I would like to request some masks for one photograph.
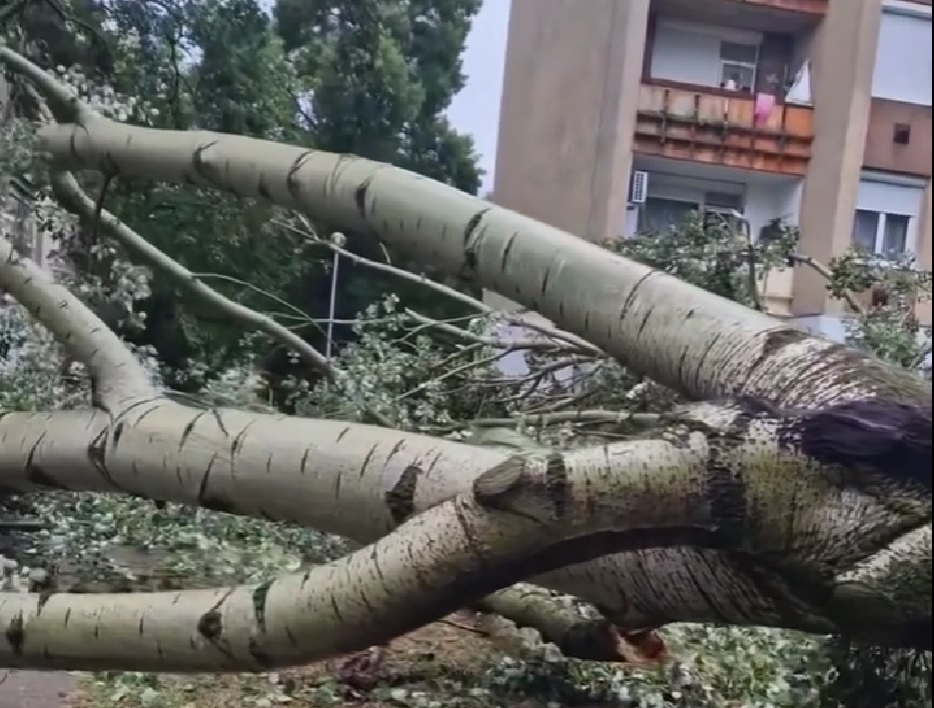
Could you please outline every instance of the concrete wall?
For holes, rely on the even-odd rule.
[[[584,3],[561,0],[512,0],[501,109],[494,191],[495,202],[599,243],[613,234],[624,206],[630,170],[636,104],[648,18],[649,0],[588,0]]]

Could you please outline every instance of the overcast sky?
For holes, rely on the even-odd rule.
[[[485,0],[479,14],[475,19],[463,59],[467,83],[465,89],[456,96],[448,112],[449,118],[458,130],[473,135],[481,159],[481,165],[486,172],[482,194],[492,188],[501,93],[508,18],[510,6],[510,0]]]

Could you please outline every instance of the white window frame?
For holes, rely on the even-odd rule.
[[[642,213],[649,202],[653,200],[662,200],[670,202],[677,202],[690,205],[703,219],[707,214],[717,214],[728,220],[735,219],[738,214],[741,218],[745,215],[746,199],[744,194],[735,194],[739,198],[740,208],[734,209],[729,207],[712,205],[708,206],[705,200],[708,192],[704,192],[699,200],[682,197],[647,193],[645,202],[639,205],[637,217],[637,234],[641,227]]]
[[[719,67],[719,78],[718,83],[721,88],[726,88],[726,73],[730,67],[749,70],[751,72],[751,76],[748,88],[741,87],[737,87],[736,91],[744,93],[753,93],[755,90],[761,48],[761,44],[755,43],[742,42],[729,39],[720,39],[720,56],[718,57]],[[755,56],[753,62],[750,62],[722,59],[723,43],[736,44],[734,45],[743,46],[755,49]]]
[[[889,255],[883,252],[886,222],[888,217],[898,217],[906,219],[905,234],[905,250],[895,255],[915,254],[914,244],[909,242],[912,231],[913,221],[914,217],[912,215],[893,212],[885,212],[869,209],[856,208],[856,212],[864,212],[870,214],[874,214],[878,216],[875,237],[873,245],[872,254],[884,256]],[[852,242],[856,245],[854,232],[851,237]],[[854,216],[854,230],[855,232],[855,214]]]

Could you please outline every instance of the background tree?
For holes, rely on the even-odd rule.
[[[479,8],[477,0],[460,0],[438,4],[395,2],[278,4],[272,17],[254,0],[89,1],[55,13],[47,3],[36,3],[16,30],[36,48],[30,56],[46,67],[73,67],[90,80],[106,79],[108,89],[145,99],[145,110],[129,104],[126,119],[155,127],[218,130],[353,153],[393,163],[475,193],[481,177],[470,137],[457,134],[443,116],[454,94],[463,86],[460,57],[471,20]],[[147,227],[154,245],[180,256],[192,271],[207,274],[220,291],[250,307],[289,316],[307,341],[323,351],[326,334],[321,322],[330,316],[333,255],[307,234],[277,225],[275,208],[202,189],[179,191],[176,186],[122,178],[109,183],[96,178],[84,184],[95,195],[106,185],[106,207],[135,229]],[[137,343],[155,346],[171,387],[191,392],[247,353],[241,346],[239,331],[196,302],[183,302],[176,291],[157,282],[146,299],[142,326],[122,332]],[[424,296],[424,290],[381,272],[365,271],[346,258],[338,268],[334,336],[338,346],[354,334],[344,323],[391,291],[404,302],[445,318],[467,314],[453,299]],[[348,234],[348,251],[420,271],[422,267],[400,260],[364,234]],[[75,266],[107,279],[108,262],[93,271],[97,257],[85,242],[67,247]],[[291,363],[283,350],[272,346],[267,364],[277,377],[309,375],[308,371]],[[80,242],[94,239],[81,228],[75,236]],[[87,45],[92,51],[67,50],[70,45]],[[77,35],[67,17],[83,23]],[[50,55],[44,48],[53,44],[60,49]]]

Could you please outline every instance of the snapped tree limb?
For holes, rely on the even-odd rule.
[[[5,637],[0,643],[0,666],[50,669],[192,672],[203,671],[254,671],[305,663],[368,647],[435,620],[499,588],[514,583],[544,558],[537,554],[562,537],[560,511],[548,496],[547,480],[530,469],[494,468],[475,480],[473,490],[414,517],[390,535],[341,560],[264,583],[230,588],[135,594],[1,594],[0,621]]]
[[[860,577],[861,601],[837,595],[840,576],[861,567],[879,570],[870,559],[887,558],[897,540],[912,540],[897,551],[900,572],[924,573],[930,566],[930,504],[916,494],[924,488],[923,437],[920,457],[901,459],[909,474],[898,484],[873,465],[871,436],[891,434],[846,405],[838,410],[782,416],[749,404],[701,405],[683,412],[654,437],[558,454],[505,457],[502,451],[447,443],[366,426],[219,409],[194,411],[162,400],[135,407],[115,420],[98,413],[96,424],[85,411],[44,414],[7,413],[0,421],[0,434],[7,442],[0,457],[4,485],[18,490],[34,484],[98,491],[118,491],[228,511],[306,523],[366,542],[384,534],[416,513],[469,486],[478,475],[463,475],[464,469],[502,465],[517,459],[549,469],[556,502],[568,511],[561,517],[570,535],[577,523],[586,527],[595,515],[611,519],[619,530],[639,528],[616,539],[598,555],[655,547],[690,546],[739,556],[737,579],[704,607],[708,617],[821,631],[845,628],[849,634],[895,644],[922,641],[916,633],[931,600],[913,584],[889,575]],[[633,605],[624,588],[580,564],[581,556],[572,554],[546,569],[556,573],[535,580],[579,595],[605,610],[614,621]],[[867,463],[842,475],[827,458],[827,425],[850,426],[868,441],[869,449],[856,451]],[[692,619],[690,609],[709,596],[697,587],[695,603],[684,600],[693,591],[682,583],[672,589],[669,621]],[[460,490],[442,482],[435,470],[460,470]],[[580,489],[562,481],[567,469],[591,475]],[[905,435],[923,436],[926,430],[905,428]],[[589,488],[602,490],[599,499],[592,498]],[[612,561],[604,560],[599,567],[604,574]]]
[[[205,185],[269,199],[281,205],[314,213],[344,228],[373,232],[399,248],[409,250],[453,273],[469,267],[480,283],[538,309],[562,325],[594,341],[635,370],[697,399],[729,395],[751,395],[790,410],[821,409],[851,402],[855,418],[877,419],[880,427],[892,432],[892,440],[878,443],[893,456],[898,455],[897,426],[930,430],[931,386],[911,371],[903,371],[688,285],[544,225],[395,168],[352,157],[332,155],[232,136],[145,130],[96,121],[84,127],[55,126],[43,130],[43,143],[63,166],[94,168],[112,160],[128,172]],[[884,485],[905,483],[904,475],[916,475],[900,465],[882,465]],[[925,481],[918,475],[917,502],[930,510],[930,473]],[[840,449],[860,441],[845,438],[846,425],[838,427]],[[930,444],[919,452],[924,469],[930,468]],[[832,461],[828,473],[843,462]],[[146,157],[158,153],[158,163]]]
[[[470,271],[479,283],[536,310],[559,325],[595,343],[630,368],[697,400],[744,394],[765,398],[789,407],[820,405],[845,398],[894,397],[930,402],[930,386],[919,377],[872,360],[838,344],[807,334],[795,325],[749,309],[541,223],[405,171],[352,156],[331,154],[236,136],[191,131],[179,132],[132,127],[98,117],[80,125],[52,125],[40,130],[40,142],[59,168],[98,169],[114,164],[121,174],[195,184],[258,198],[324,218],[344,229],[373,233],[393,246],[452,273]]]
[[[59,124],[41,128],[40,146],[59,168],[98,170],[183,184],[195,184],[269,201],[311,215],[344,230],[368,233],[450,274],[470,273],[479,284],[510,297],[597,345],[634,370],[698,400],[735,395],[757,396],[787,407],[815,406],[846,399],[902,397],[931,404],[930,386],[908,372],[875,362],[835,343],[809,335],[793,325],[752,310],[620,256],[567,233],[407,171],[353,156],[333,154],[254,139],[201,131],[168,131],[129,126],[104,118],[80,102],[69,89],[17,53],[0,46],[0,61],[28,78],[48,101]]]

